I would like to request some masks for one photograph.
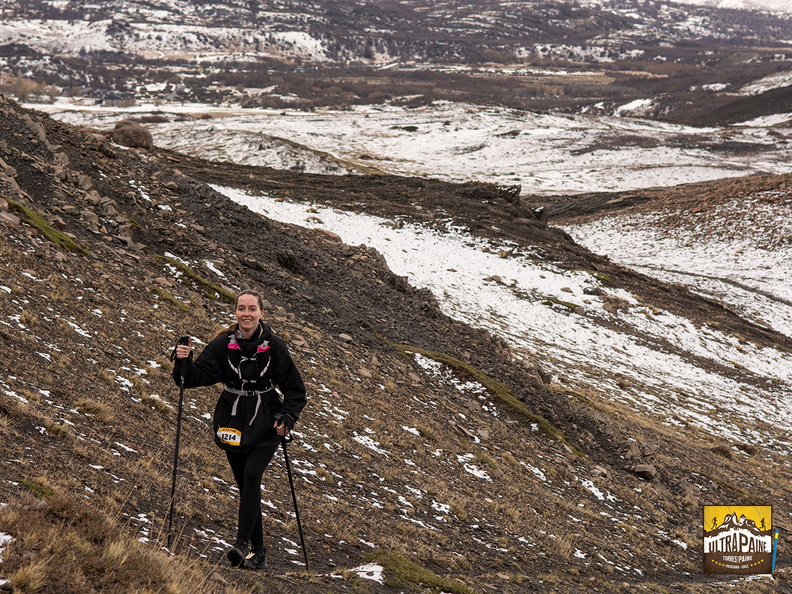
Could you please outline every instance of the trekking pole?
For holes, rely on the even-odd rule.
[[[771,569],[771,573],[775,572],[777,554],[779,537],[779,528],[774,528],[773,532],[772,543],[772,552]]]
[[[187,358],[181,360],[181,369],[179,399],[177,417],[174,457],[171,492],[168,516],[168,538],[167,547],[170,552],[172,537],[172,523],[175,497],[179,450],[182,414],[183,410],[183,399],[187,362],[192,359],[192,351]],[[177,343],[177,346],[182,344],[191,345],[191,337],[187,336],[182,336]],[[176,361],[176,349],[174,348],[171,357],[171,361]]]
[[[308,560],[306,547],[301,524],[294,485],[291,470],[289,459],[286,446],[287,442],[294,440],[290,432],[288,438],[285,436],[281,437],[281,443],[283,450],[287,473],[290,485],[297,523],[305,562],[306,572],[308,571]]]

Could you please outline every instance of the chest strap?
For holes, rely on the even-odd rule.
[[[253,422],[257,415],[261,405],[261,395],[274,389],[274,385],[270,382],[269,387],[264,390],[241,390],[224,386],[225,391],[226,391],[237,396],[232,407],[231,416],[237,416],[237,408],[240,397],[245,396],[247,397],[256,395],[257,401],[253,416],[250,418],[249,426],[252,426]]]
[[[227,385],[224,385],[224,389],[225,391],[238,396],[259,395],[274,389],[274,385],[270,382],[268,383],[270,384],[263,389],[253,390],[246,390],[233,388]]]

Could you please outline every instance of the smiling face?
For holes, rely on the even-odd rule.
[[[243,294],[238,297],[234,313],[236,319],[240,330],[244,338],[250,338],[255,332],[262,317],[262,311],[257,297],[249,294]]]

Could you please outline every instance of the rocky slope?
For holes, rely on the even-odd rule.
[[[721,326],[759,345],[789,350],[791,339],[750,323],[715,303],[630,272],[584,250],[506,188],[389,177],[317,176],[204,162],[166,151],[127,149],[111,143],[105,134],[69,127],[0,97],[0,191],[7,206],[0,214],[0,339],[3,343],[0,414],[4,437],[0,450],[0,532],[15,539],[2,550],[2,572],[21,591],[170,591],[243,592],[421,591],[480,592],[677,590],[716,591],[723,580],[700,575],[700,504],[711,502],[789,506],[792,488],[785,456],[747,444],[724,443],[700,430],[662,424],[619,405],[596,388],[575,394],[557,389],[541,370],[541,352],[533,367],[514,361],[502,340],[443,316],[429,291],[417,290],[392,273],[376,250],[341,243],[333,234],[276,223],[234,204],[204,183],[214,181],[429,223],[448,216],[485,237],[498,236],[536,247],[559,266],[595,271],[652,304]],[[226,298],[245,283],[262,290],[269,300],[268,321],[288,341],[312,397],[290,450],[310,560],[305,572],[282,463],[273,463],[264,485],[265,532],[270,548],[270,569],[259,574],[229,570],[221,559],[234,525],[235,495],[224,461],[210,441],[208,418],[217,389],[187,391],[172,556],[164,552],[177,392],[170,378],[169,351],[184,332],[205,340],[230,317]],[[385,584],[361,577],[358,567],[372,561],[385,567]],[[789,588],[786,556],[782,552],[774,589]]]

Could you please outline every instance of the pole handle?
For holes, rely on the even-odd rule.
[[[178,339],[177,343],[170,355],[170,361],[175,362],[177,358],[176,355],[176,348],[180,345],[192,345],[192,337],[188,335],[184,335]],[[192,350],[187,359],[183,360],[184,361],[183,365],[187,363],[185,362],[192,359]]]

